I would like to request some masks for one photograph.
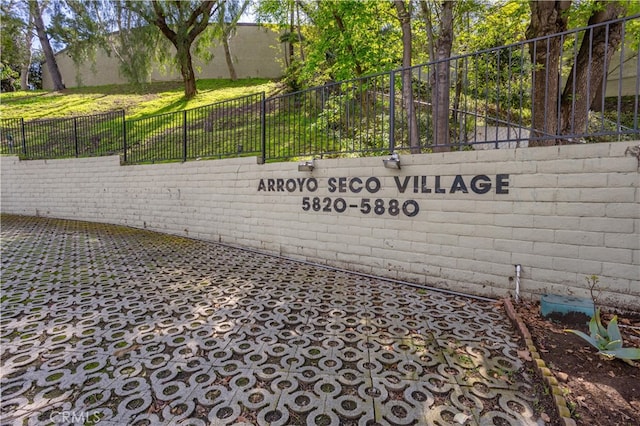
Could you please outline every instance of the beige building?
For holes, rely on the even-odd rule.
[[[255,24],[247,24],[239,23],[229,42],[236,72],[238,78],[267,78],[272,79],[281,77],[283,73],[283,46],[278,40],[278,36],[274,31]],[[97,56],[95,66],[90,61],[77,67],[67,52],[63,51],[55,55],[66,87],[91,86],[128,83],[126,78],[120,74],[118,61],[114,56],[101,55]],[[208,79],[229,78],[229,71],[226,63],[224,51],[221,43],[212,47],[213,58],[208,64],[201,61],[193,61],[197,79]],[[179,70],[166,70],[156,64],[151,71],[150,82],[163,81],[181,81]],[[50,74],[47,67],[43,67],[43,88],[50,91],[53,87]]]

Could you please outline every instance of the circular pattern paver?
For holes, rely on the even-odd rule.
[[[374,425],[452,424],[457,414],[465,414],[466,424],[535,425],[533,385],[517,355],[516,334],[502,311],[489,302],[420,289],[217,244],[111,225],[2,215],[1,354],[1,424],[208,425],[245,424]]]

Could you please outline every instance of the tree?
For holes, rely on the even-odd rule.
[[[127,2],[127,7],[139,14],[150,25],[157,27],[164,36],[169,40],[176,50],[175,60],[179,67],[184,83],[186,99],[191,99],[197,94],[196,81],[191,50],[193,44],[197,37],[202,34],[209,24],[211,17],[224,2],[224,0],[208,1],[189,1],[163,2],[152,0],[150,8],[148,2]]]
[[[531,21],[526,33],[528,40],[547,36],[542,42],[532,42],[529,47],[533,66],[532,111],[532,139],[529,146],[541,146],[568,143],[568,138],[554,138],[549,136],[579,134],[584,132],[588,123],[588,111],[597,93],[597,88],[606,76],[606,67],[613,54],[621,42],[621,23],[600,27],[593,31],[589,30],[582,39],[579,50],[564,88],[560,91],[561,77],[560,60],[562,52],[563,37],[553,35],[567,30],[569,11],[573,2],[567,1],[547,2],[530,1],[531,12]],[[622,16],[627,10],[621,2],[606,2],[598,0],[594,2],[585,2],[590,10],[589,24],[602,23]],[[588,92],[588,86],[595,89]]]
[[[237,23],[249,4],[249,0],[244,0],[240,1],[236,0],[228,0],[227,2],[223,2],[221,6],[221,10],[218,14],[218,24],[216,28],[220,33],[219,37],[222,41],[225,57],[231,80],[236,81],[237,77],[229,44],[229,39],[235,30]]]
[[[439,8],[428,4],[427,0],[421,0],[420,4],[422,13],[426,26],[429,41],[431,62],[435,62],[434,70],[431,74],[431,80],[433,104],[433,111],[434,135],[433,139],[434,151],[448,151],[450,142],[449,131],[450,85],[450,60],[454,37],[453,29],[454,17],[453,10],[455,2],[450,0],[443,1]],[[432,9],[436,11],[440,19],[434,21]],[[433,26],[436,21],[439,25],[437,33]]]
[[[32,13],[28,13],[28,21],[23,33],[24,42],[22,52],[22,57],[20,75],[20,86],[22,90],[28,90],[29,86],[29,79],[32,60],[32,46],[34,22],[34,17]]]
[[[322,84],[328,81],[346,80],[382,71],[386,71],[401,64],[401,37],[386,29],[397,28],[398,22],[394,12],[394,4],[390,2],[365,2],[353,0],[346,0],[338,2],[330,1],[309,3],[305,7],[305,13],[311,24],[306,33],[306,54],[300,77],[308,84]]]
[[[34,50],[32,53],[31,62],[29,67],[28,76],[28,83],[30,88],[37,89],[43,89],[42,78],[42,69],[44,62],[44,56],[41,50]]]
[[[30,11],[33,16],[34,24],[45,58],[46,64],[52,79],[53,89],[55,91],[63,90],[65,86],[52,48],[49,39],[42,15],[43,7],[38,2],[38,0],[30,0]]]
[[[411,68],[412,62],[412,41],[411,16],[407,6],[404,0],[394,0],[394,4],[396,8],[397,15],[400,22],[402,33],[403,54],[402,58],[403,102],[408,117],[409,143],[410,149],[412,153],[420,153],[420,144],[417,121],[417,116],[414,105],[412,77],[412,72]]]
[[[558,108],[555,96],[558,92],[560,83],[558,71],[561,49],[561,37],[550,37],[546,43],[532,43],[529,49],[533,66],[532,113],[532,124],[535,136],[539,137],[550,131],[555,131],[558,127],[557,122]],[[550,36],[565,31],[567,27],[567,13],[571,5],[571,0],[552,2],[541,2],[530,0],[531,22],[526,34],[528,39],[534,39],[539,37]],[[542,143],[532,139],[530,145],[536,145]],[[550,144],[556,144],[552,140]]]
[[[622,41],[622,23],[615,23],[608,26],[603,26],[587,30],[585,34],[572,70],[569,74],[561,99],[561,134],[586,133],[588,122],[588,110],[592,105],[606,77],[607,67],[614,53]],[[623,5],[617,2],[608,2],[601,7],[597,7],[593,12],[588,21],[589,26],[613,20],[625,14],[625,9]],[[576,94],[584,94],[581,96],[573,96]]]
[[[121,73],[131,84],[143,84],[149,81],[154,60],[162,61],[167,55],[171,48],[156,28],[151,26],[137,13],[128,7],[126,2],[117,0],[96,1],[92,0],[55,0],[51,16],[50,34],[60,45],[65,46],[65,52],[77,66],[90,62],[95,64],[97,52],[101,50],[103,54],[115,56],[119,63]],[[82,86],[81,74],[77,73],[77,85]]]
[[[304,23],[311,24],[306,26],[308,34],[313,25],[311,16],[314,10],[313,5],[307,5],[301,0],[260,0],[253,9],[257,21],[279,33],[279,39],[285,49],[284,61],[285,71],[284,81],[292,91],[298,90],[305,86],[304,80],[301,76],[301,66],[305,61],[305,54],[303,30]],[[300,50],[296,59],[295,47],[297,43]]]
[[[31,61],[32,51],[31,42],[33,34],[33,20],[29,10],[28,3],[12,1],[0,3],[0,19],[2,23],[2,31],[0,31],[2,60],[1,58],[2,91],[27,90],[29,86],[28,72]]]
[[[154,62],[164,65],[171,63],[177,67],[183,79],[186,99],[192,99],[197,93],[193,58],[197,56],[205,60],[211,60],[210,45],[216,38],[229,36],[246,5],[246,1],[218,0],[203,1],[189,0],[171,2],[154,0],[139,1],[125,0],[56,0],[57,7],[53,19],[57,40],[65,45],[74,62],[79,63],[91,58],[100,47],[108,54],[114,54],[120,62],[122,72],[131,82],[142,83],[147,81]],[[224,15],[226,10],[233,19],[227,23],[220,14]],[[169,59],[168,53],[173,50],[175,54]]]

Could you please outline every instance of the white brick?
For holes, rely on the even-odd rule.
[[[580,218],[580,229],[587,231],[621,233],[634,233],[634,219],[602,218]]]
[[[586,229],[582,227],[579,218],[564,217],[542,216],[535,216],[533,219],[533,226],[530,228],[539,229],[554,229],[571,230]],[[596,231],[599,229],[589,229],[588,230]]]
[[[558,146],[557,158],[566,158],[571,159],[584,158],[591,159],[597,157],[609,157],[610,149],[610,144],[604,143],[600,144],[574,145],[562,145]]]
[[[584,202],[572,203],[566,203],[555,203],[555,211],[558,216],[567,216],[582,217],[586,216],[597,217],[601,217],[605,216],[605,211],[608,207],[608,205],[603,203],[588,203]]]
[[[496,239],[494,242],[494,249],[496,250],[510,252],[516,254],[516,253],[523,254],[529,254],[533,253],[533,247],[534,243],[529,241],[517,240],[509,240]]]
[[[613,218],[629,218],[640,219],[640,204],[632,202],[628,203],[610,203],[605,205],[604,208],[605,212],[596,216],[605,216]]]
[[[562,174],[558,175],[557,184],[558,187],[567,188],[599,188],[606,187],[610,175],[606,173],[576,173],[574,174]]]
[[[579,246],[564,244],[551,243],[541,242],[533,242],[533,253],[542,255],[575,259],[578,258],[579,252]]]
[[[640,235],[637,233],[625,234],[617,233],[613,234],[609,233],[604,235],[604,246],[614,248],[622,248],[634,250],[640,250]],[[630,263],[634,263],[633,261]]]
[[[626,188],[604,188],[584,189],[580,189],[579,193],[580,195],[580,201],[585,202],[594,202],[596,203],[601,202],[618,203],[631,202],[635,199],[636,189],[631,187]]]
[[[562,244],[569,244],[583,246],[596,246],[600,247],[604,245],[605,238],[605,234],[600,232],[591,232],[568,230],[557,230],[553,231],[555,235],[554,242]]]
[[[633,172],[637,171],[637,160],[635,163],[631,157],[624,158],[603,157],[599,158],[589,158],[584,160],[586,169],[597,173],[598,172]]]
[[[626,265],[622,264],[615,262],[617,263],[604,263],[602,267],[601,279],[602,280],[604,276],[608,276],[625,279],[631,280],[635,282],[640,284],[640,265],[636,263]]]
[[[634,170],[633,172],[627,173],[612,173],[608,174],[607,187],[640,187],[640,174]]]
[[[565,173],[581,173],[585,168],[585,160],[568,159],[564,160],[553,160],[542,162],[537,163],[537,173],[556,173],[560,174]]]
[[[580,247],[580,252],[579,257],[584,260],[595,260],[605,262],[610,262],[631,264],[632,260],[632,252],[626,249],[599,247]]]
[[[494,225],[499,226],[505,227],[520,228],[528,228],[533,227],[534,219],[532,216],[528,215],[505,214],[501,215],[496,216]]]
[[[520,264],[525,271],[530,268],[536,268],[551,269],[553,265],[553,257],[542,255],[537,255],[525,253],[512,253],[512,263],[515,265]]]
[[[550,229],[528,228],[524,228],[516,231],[512,237],[516,239],[535,242],[555,242],[555,235],[556,231]]]
[[[558,271],[573,272],[587,276],[590,275],[601,275],[603,272],[602,262],[595,260],[583,260],[574,258],[562,257],[554,257],[553,262],[553,268]]]
[[[510,183],[510,187],[519,189],[524,188],[553,188],[564,187],[567,185],[559,185],[559,176],[556,174],[547,174],[540,173],[536,174],[527,174],[511,176]],[[605,177],[605,183],[606,181],[606,175]]]

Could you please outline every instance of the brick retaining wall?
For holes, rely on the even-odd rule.
[[[521,295],[525,297],[547,293],[590,297],[585,276],[599,275],[600,303],[640,311],[640,213],[639,160],[627,151],[639,142],[598,144],[413,155],[401,155],[401,170],[384,169],[381,157],[317,160],[313,172],[299,172],[296,163],[257,164],[256,158],[129,166],[121,166],[117,156],[82,159],[20,161],[17,157],[1,157],[1,212],[122,224],[201,239],[240,245],[282,255],[390,278],[484,296],[501,297],[514,292],[515,264],[522,264]]]

